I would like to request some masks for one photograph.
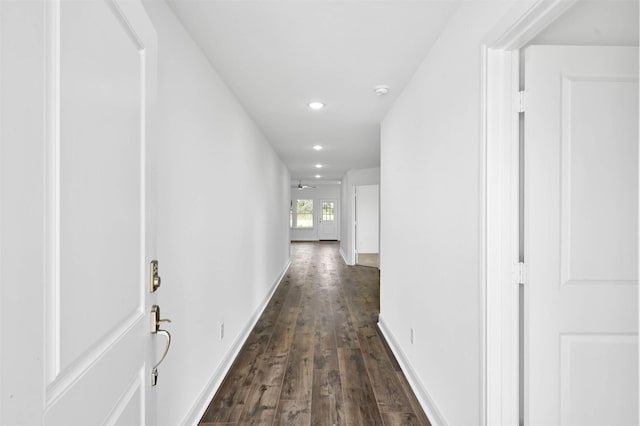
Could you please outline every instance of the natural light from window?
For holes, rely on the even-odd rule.
[[[290,213],[290,227],[296,229],[312,229],[314,224],[313,211],[313,199],[298,199],[293,203],[291,212]]]

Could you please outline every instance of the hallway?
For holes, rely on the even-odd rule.
[[[202,419],[200,426],[257,424],[262,425],[429,425],[402,372],[378,331],[376,323],[379,311],[379,274],[377,269],[357,266],[346,266],[339,253],[339,243],[292,243],[292,264],[256,325]]]
[[[481,426],[639,425],[638,276],[638,110],[639,0],[380,1],[0,0],[0,426],[384,425]],[[355,265],[382,251],[382,269]]]

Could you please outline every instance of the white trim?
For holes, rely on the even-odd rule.
[[[516,4],[488,36],[482,48],[483,55],[482,108],[483,121],[482,150],[485,157],[481,166],[485,183],[482,193],[481,208],[484,215],[481,234],[482,240],[482,295],[486,298],[482,311],[484,345],[482,378],[486,379],[481,393],[485,407],[483,422],[489,426],[518,425],[518,288],[513,279],[513,267],[518,261],[518,132],[516,106],[519,78],[518,51],[578,0],[537,0]]]
[[[485,374],[486,379],[484,393],[486,400],[486,425],[518,424],[518,287],[513,281],[511,267],[518,262],[518,114],[512,106],[512,94],[517,92],[518,76],[518,54],[504,51],[486,50],[486,72],[487,102],[484,106],[486,111],[485,168],[486,186],[483,197],[486,201],[484,254],[485,260],[484,272],[485,318]],[[491,100],[488,96],[490,91],[494,95]]]
[[[339,250],[339,251],[346,265],[353,266],[354,264],[349,262],[349,261],[345,255],[345,254],[343,250],[341,246]]]
[[[197,425],[202,417],[233,364],[235,360],[258,320],[261,316],[282,280],[291,264],[290,258],[272,285],[269,292],[258,309],[254,313],[231,346],[229,350],[222,360],[218,369],[213,373],[196,399],[194,404],[180,423],[180,425]]]
[[[350,196],[352,201],[351,206],[351,216],[352,220],[350,225],[351,239],[352,244],[351,245],[351,261],[350,265],[354,265],[357,261],[357,237],[356,208],[357,186],[352,186]]]
[[[379,314],[378,321],[378,327],[386,340],[389,347],[393,353],[418,401],[428,418],[432,426],[447,426],[448,424],[444,416],[427,389],[422,382],[418,373],[416,372],[401,348],[390,329],[387,327],[382,314]]]
[[[486,258],[487,228],[486,224],[487,214],[487,147],[486,143],[488,130],[487,121],[487,109],[484,103],[487,98],[486,92],[488,88],[487,82],[487,46],[481,46],[481,92],[480,103],[481,125],[481,146],[479,158],[478,177],[479,186],[478,191],[480,195],[479,199],[478,232],[478,252],[479,292],[480,296],[478,310],[479,342],[479,370],[480,374],[479,389],[480,402],[479,407],[479,426],[486,426],[487,422],[487,368],[487,348],[486,344],[487,338],[486,274],[487,268]]]
[[[507,51],[520,49],[533,39],[537,35],[579,0],[535,0],[527,2],[519,2],[514,6],[500,23],[494,27],[487,40],[486,47],[493,49]]]

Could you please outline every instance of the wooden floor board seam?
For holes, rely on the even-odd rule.
[[[290,358],[291,354],[291,346],[295,337],[295,332],[294,330],[291,340],[291,344],[287,352],[287,356],[285,362],[285,369],[282,376],[282,380],[280,385],[280,389],[278,401],[276,403],[274,415],[271,425],[274,426],[278,415],[278,411],[280,404],[282,392],[284,388],[284,381],[286,377],[286,373]],[[306,268],[303,277],[303,282],[305,282],[308,274],[308,268]],[[302,298],[301,296],[297,305],[299,310],[302,302]],[[297,324],[297,318],[299,315],[299,311],[295,322]]]
[[[265,353],[268,349],[280,319],[283,314],[287,299],[290,289],[290,285],[287,290],[287,294],[284,296],[280,310],[272,326],[269,334],[269,338],[262,352],[257,355],[259,356]],[[254,375],[249,386],[249,392],[245,399],[245,403],[242,409],[238,418],[240,421],[245,415],[245,413],[248,407],[246,403],[251,395],[251,393],[254,389],[256,384],[256,378],[257,374]],[[257,361],[257,366],[258,370],[262,367],[262,363],[267,361]]]

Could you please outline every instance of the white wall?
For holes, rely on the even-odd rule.
[[[428,406],[434,424],[465,426],[478,425],[481,421],[481,352],[482,348],[481,317],[480,245],[481,83],[481,41],[508,9],[509,3],[487,2],[462,2],[437,41],[382,123],[381,130],[381,325],[392,342],[394,351],[401,356],[418,393]],[[410,343],[411,327],[415,333],[415,343]]]
[[[369,168],[367,169],[356,169],[348,171],[342,180],[342,193],[341,195],[343,210],[341,217],[341,227],[342,231],[340,251],[346,263],[352,266],[355,262],[353,254],[355,239],[353,230],[354,212],[353,191],[355,186],[380,184],[380,168]]]
[[[579,0],[571,8],[534,38],[529,44],[534,45],[596,45],[619,46],[638,46],[639,36],[638,16],[639,12],[639,2],[635,0]]]
[[[356,206],[355,211],[356,225],[355,246],[357,254],[368,253],[379,253],[379,230],[380,226],[379,217],[379,197],[380,189],[379,185],[361,185],[354,187],[356,196],[355,201]]]
[[[380,184],[380,168],[378,167],[376,168],[360,169],[349,170],[347,174],[349,181],[349,185],[353,186]]]
[[[288,221],[290,178],[285,166],[164,2],[150,1],[145,4],[158,34],[159,58],[159,144],[158,149],[159,203],[158,248],[162,285],[156,294],[164,316],[174,321],[167,325],[173,336],[172,348],[160,369],[159,384],[157,388],[160,425],[178,425],[189,416],[195,416],[212,395],[213,388],[224,373],[222,368],[253,319],[289,260],[289,238]],[[222,320],[225,324],[225,338],[220,340],[219,331]],[[202,404],[190,413],[195,403]]]
[[[336,205],[338,217],[342,216],[341,201],[341,184],[317,184],[315,188],[308,188],[301,190],[294,188],[291,189],[291,194],[292,200],[299,199],[314,199],[314,229],[291,229],[291,241],[318,241],[318,222],[320,211],[320,200],[327,199],[331,199],[336,200]],[[339,219],[337,224],[338,230],[338,241],[341,237],[341,232],[340,221]]]

